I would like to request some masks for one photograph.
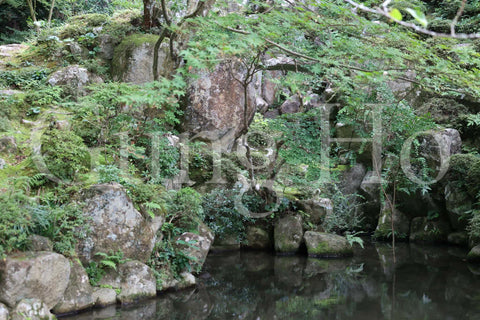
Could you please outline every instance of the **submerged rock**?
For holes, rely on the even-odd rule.
[[[39,299],[44,302],[48,310],[52,309],[62,298],[69,281],[71,267],[68,259],[59,254],[51,252],[24,252],[8,256],[5,260],[0,261],[0,300],[12,309],[21,299]]]
[[[10,320],[53,320],[57,318],[54,315],[50,313],[49,308],[44,302],[38,299],[22,299],[11,312],[11,316]]]
[[[302,217],[299,215],[289,215],[285,217],[280,219],[275,223],[274,230],[274,243],[275,251],[279,253],[294,253],[298,251],[302,242],[303,236],[303,232]]]
[[[53,312],[60,314],[83,310],[93,306],[95,301],[93,297],[93,289],[90,284],[88,276],[80,261],[76,260],[71,260],[71,268],[69,284],[59,303],[54,307]]]
[[[353,255],[353,251],[352,247],[348,242],[346,238],[335,234],[320,232],[311,231],[307,231],[304,235],[305,242],[307,247],[308,255],[312,257],[340,257],[349,256]]]
[[[77,251],[79,258],[85,266],[94,259],[96,253],[122,252],[125,258],[146,262],[149,258],[157,238],[156,233],[164,221],[162,217],[146,218],[138,211],[134,207],[132,202],[121,185],[115,183],[113,184],[107,184],[95,185],[84,192],[84,197],[86,204],[83,210],[83,214],[88,218],[90,233],[85,230],[86,236],[78,240]]]

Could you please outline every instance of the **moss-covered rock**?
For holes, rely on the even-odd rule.
[[[425,217],[416,217],[411,221],[410,235],[409,239],[413,242],[434,242],[438,243],[447,241],[448,234],[450,230],[450,227],[447,221],[442,220],[434,221],[429,220]]]
[[[467,258],[469,261],[473,261],[477,262],[480,261],[480,245],[476,245],[478,246],[473,247],[470,251],[467,256]]]
[[[246,241],[245,247],[251,249],[259,250],[270,249],[272,248],[272,241],[270,235],[268,231],[256,226],[247,226],[246,236],[245,243]]]
[[[275,251],[279,253],[294,253],[298,251],[302,242],[303,234],[303,223],[301,215],[289,215],[285,217],[280,219],[275,223],[274,230],[274,243]]]
[[[112,76],[115,81],[129,82],[139,84],[154,81],[153,70],[154,46],[158,39],[158,35],[148,34],[133,34],[128,36],[115,48],[112,63]],[[170,57],[169,47],[167,43],[163,43],[159,50],[157,70],[160,76],[165,76],[172,73],[174,65]]]
[[[463,246],[467,246],[468,244],[468,236],[466,232],[453,232],[448,235],[447,240],[448,243],[451,244]]]
[[[348,242],[346,238],[335,234],[311,231],[307,231],[304,235],[304,239],[307,247],[308,255],[312,257],[340,257],[349,256],[353,255],[353,251],[352,247]]]
[[[404,241],[408,239],[410,228],[410,222],[407,216],[402,212],[397,209],[392,209],[390,205],[390,201],[384,201],[387,202],[383,204],[378,221],[377,227],[374,233],[374,238],[382,241],[388,240],[392,238],[392,210],[393,212],[393,225],[395,233],[396,240]]]

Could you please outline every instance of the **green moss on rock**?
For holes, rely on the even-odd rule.
[[[312,257],[340,257],[349,256],[353,255],[353,250],[351,246],[345,238],[341,236],[334,234],[320,232],[306,231],[304,236],[305,242],[307,247],[308,255]]]

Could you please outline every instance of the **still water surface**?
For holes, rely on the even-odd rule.
[[[480,319],[480,266],[465,262],[466,250],[455,247],[439,247],[402,244],[397,245],[394,264],[391,247],[384,244],[370,244],[363,250],[358,250],[353,258],[336,260],[314,259],[301,256],[276,256],[270,253],[258,252],[239,252],[209,255],[197,287],[179,292],[163,294],[157,298],[128,308],[113,307],[95,310],[62,319],[69,320],[104,319],[140,320],[185,319],[197,320],[204,319],[250,319],[254,320],[287,319],[348,319],[363,320],[388,319],[437,320]]]

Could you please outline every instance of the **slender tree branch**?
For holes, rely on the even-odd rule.
[[[463,13],[466,4],[466,0],[463,0],[459,9],[454,19],[453,19],[450,28],[451,26],[451,34],[454,35],[455,35],[455,27],[458,22],[459,19]]]
[[[366,12],[368,12],[384,16],[394,21],[398,24],[403,26],[414,30],[420,33],[428,35],[435,37],[440,37],[460,39],[476,39],[480,38],[480,33],[474,33],[468,34],[462,33],[456,34],[455,32],[447,33],[439,33],[419,26],[413,23],[398,20],[392,17],[388,11],[389,10],[376,9],[370,8],[362,4],[356,2],[352,0],[343,0],[356,8]],[[452,22],[453,27],[456,25]],[[459,15],[457,11],[458,18],[461,14]],[[466,0],[462,1],[466,3]]]

